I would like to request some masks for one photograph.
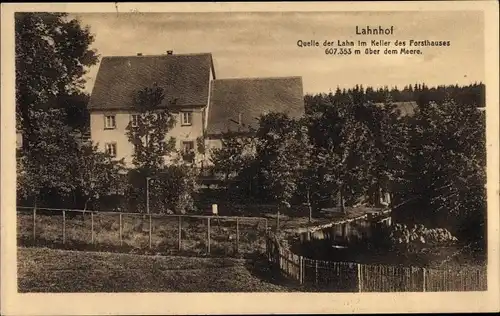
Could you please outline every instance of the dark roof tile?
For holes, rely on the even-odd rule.
[[[286,114],[290,117],[296,118],[303,116],[305,111],[304,107],[303,86],[301,77],[278,77],[274,78],[249,78],[227,79],[213,80],[211,90],[207,132],[208,135],[220,134],[229,130],[233,131],[237,131],[239,127],[246,130],[250,127],[256,127],[258,122],[257,119],[260,115],[272,112],[281,112]],[[241,120],[242,126],[237,125],[241,115]]]
[[[145,87],[151,87],[156,84],[164,89],[166,105],[175,99],[178,106],[202,106],[207,105],[210,76],[210,71],[213,67],[212,54],[205,54],[168,55],[148,56],[103,57],[89,103],[89,108],[102,110],[115,109],[128,109],[132,108],[133,93]]]

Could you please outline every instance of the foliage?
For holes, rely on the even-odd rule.
[[[194,210],[194,204],[193,195],[196,189],[196,181],[197,175],[194,168],[186,165],[176,165],[172,164],[161,169],[154,175],[150,175],[146,169],[138,168],[129,170],[128,177],[129,186],[127,194],[130,202],[130,206],[135,208],[137,212],[146,212],[146,195],[149,193],[149,205],[151,213],[173,213],[182,214]],[[147,190],[146,181],[148,181],[149,192]]]
[[[375,88],[369,86],[365,87],[358,85],[352,88],[344,89],[337,88],[334,94],[332,94],[336,101],[342,101],[348,99],[350,95],[358,93],[364,94],[365,99],[375,103],[384,103],[389,96],[395,102],[404,102],[415,101],[421,104],[427,104],[430,100],[440,104],[448,99],[452,99],[462,104],[467,104],[481,107],[485,107],[485,85],[482,83],[476,83],[464,86],[452,85],[441,85],[433,87],[429,87],[424,83],[406,84],[401,90],[396,86],[390,88],[386,86]],[[315,104],[314,99],[321,95],[305,95],[306,112],[312,109],[308,106]]]
[[[236,133],[228,131],[221,135],[221,148],[212,148],[210,158],[214,166],[214,171],[223,175],[225,180],[227,180],[239,174],[243,170],[248,167],[255,158],[255,138],[248,136],[242,136]]]
[[[308,139],[307,130],[299,121],[288,118],[285,114],[277,113],[270,113],[259,118],[259,128],[256,134],[258,140],[257,145],[257,159],[260,171],[264,180],[263,183],[264,188],[268,190],[271,198],[281,206],[289,207],[292,200],[297,191],[300,182],[299,178],[304,172],[304,167],[302,164],[307,158]]]
[[[18,129],[23,130],[24,141],[22,146],[29,146],[36,141],[36,134],[31,140],[31,131],[37,123],[37,118],[29,116],[36,110],[64,107],[68,107],[68,98],[74,100],[82,97],[81,91],[85,82],[84,77],[88,67],[97,64],[98,58],[96,51],[89,48],[94,39],[88,27],[82,27],[77,19],[70,19],[66,13],[38,13],[24,12],[15,14],[16,96],[16,113]],[[68,108],[68,122],[73,122],[71,116],[83,111],[81,118],[85,118],[86,104],[85,103],[69,102],[79,110]]]
[[[161,199],[165,202],[167,207],[177,213],[183,213],[194,210],[194,205],[193,194],[196,189],[196,183],[197,175],[194,168],[184,165],[170,165],[165,168],[158,179],[163,187]]]
[[[60,109],[53,109],[49,110],[31,110],[30,117],[35,118],[37,123],[31,130],[31,138],[33,142],[31,146],[18,152],[18,167],[17,190],[20,199],[33,199],[35,204],[40,199],[48,196],[53,200],[62,201],[66,198],[73,197],[73,202],[78,203],[77,198],[85,198],[85,207],[90,200],[95,200],[102,196],[110,194],[117,190],[119,183],[119,172],[123,167],[121,163],[113,160],[105,154],[99,152],[95,146],[80,143],[71,132],[71,128],[65,124],[64,112]]]
[[[366,109],[368,113],[364,122],[368,126],[369,132],[368,136],[370,144],[369,148],[366,153],[368,168],[369,166],[367,194],[370,196],[371,204],[379,206],[381,196],[380,193],[393,191],[397,189],[397,185],[403,182],[403,173],[405,168],[408,163],[407,146],[407,133],[408,128],[405,122],[389,94],[383,105],[376,105],[370,102],[366,103]]]
[[[416,215],[417,218],[426,217],[434,220],[435,226],[447,225],[454,228],[457,232],[463,231],[467,237],[482,238],[486,210],[486,158],[485,135],[485,119],[484,112],[477,110],[475,106],[462,104],[450,100],[440,105],[433,103],[419,107],[410,130],[411,134],[409,152],[410,162],[406,177],[408,185],[400,189],[407,196],[416,196],[418,206],[427,211]],[[471,223],[477,230],[469,231]],[[479,226],[483,228],[478,230]]]
[[[373,146],[370,135],[370,130],[366,123],[370,118],[363,117],[366,106],[357,94],[341,102],[335,100],[332,95],[316,98],[315,111],[310,114],[312,120],[310,129],[312,141],[316,149],[321,168],[321,172],[326,195],[335,195],[339,197],[341,208],[346,202],[351,204],[364,195],[369,184],[368,179],[371,162],[374,157],[370,154]]]
[[[147,87],[137,92],[134,98],[134,106],[138,109],[137,120],[134,126],[131,121],[127,128],[127,135],[130,141],[134,146],[133,163],[136,168],[129,172],[129,186],[128,193],[129,199],[139,211],[144,210],[149,197],[150,212],[170,212],[183,213],[194,209],[192,195],[196,187],[196,173],[194,168],[183,164],[172,164],[167,166],[165,157],[176,159],[170,155],[176,152],[176,140],[172,137],[166,142],[168,132],[172,129],[176,122],[174,117],[169,110],[169,105],[173,105],[176,101],[167,102],[162,88],[155,86],[151,88]],[[186,160],[195,156],[187,157],[182,152],[181,157]],[[187,155],[194,155],[193,151]]]
[[[127,137],[134,147],[133,160],[133,164],[138,168],[147,169],[150,175],[163,168],[165,164],[165,156],[171,154],[175,149],[175,139],[173,138],[166,142],[167,132],[172,129],[175,123],[175,119],[164,103],[165,96],[162,88],[155,86],[151,88],[147,87],[137,92],[134,96],[134,106],[138,110],[137,117],[137,124],[133,125],[131,121],[127,127]]]
[[[78,149],[73,176],[76,182],[75,189],[85,200],[84,209],[86,209],[89,202],[99,200],[100,197],[113,194],[120,194],[124,184],[121,176],[124,172],[125,168],[123,161],[116,161],[106,153],[99,151],[96,145],[83,144]]]
[[[37,124],[33,125],[30,133],[32,142],[29,147],[19,152],[17,185],[19,197],[24,198],[34,198],[36,204],[36,199],[41,195],[49,192],[58,196],[65,197],[69,196],[74,188],[74,184],[71,180],[74,165],[71,163],[76,161],[76,154],[78,150],[78,145],[70,133],[69,129],[63,122],[63,114],[61,110],[52,109],[47,111],[37,110],[30,110],[30,117],[36,120]]]

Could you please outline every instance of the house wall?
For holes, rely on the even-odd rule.
[[[105,151],[105,143],[110,143],[115,142],[117,145],[117,159],[124,158],[127,167],[133,167],[132,163],[133,147],[126,134],[126,128],[130,121],[131,114],[136,112],[119,110],[113,111],[91,111],[90,118],[91,138],[93,143],[97,144],[99,149]],[[167,133],[166,142],[172,137],[176,137],[176,149],[181,150],[183,141],[193,141],[198,163],[202,160],[197,152],[197,138],[203,136],[203,130],[204,126],[203,117],[203,108],[189,109],[187,108],[182,111],[192,111],[192,125],[186,126],[181,126],[180,113],[173,113],[176,120],[175,126]],[[116,129],[105,129],[105,115],[115,115]],[[167,162],[171,162],[173,159],[167,159]]]

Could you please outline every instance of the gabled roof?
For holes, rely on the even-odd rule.
[[[89,110],[133,109],[132,102],[134,93],[145,87],[152,87],[156,84],[164,89],[166,105],[175,100],[177,106],[205,106],[208,102],[208,97],[210,77],[210,69],[214,74],[212,54],[200,54],[141,56],[111,57],[103,57],[89,103]]]
[[[276,77],[272,78],[249,78],[225,79],[213,80],[211,88],[207,133],[209,135],[216,135],[229,130],[236,131],[241,128],[248,130],[248,127],[256,127],[258,124],[257,118],[264,114],[272,112],[279,112],[287,114],[289,117],[296,118],[303,116],[305,111],[304,106],[303,86],[301,77]],[[238,124],[240,117],[242,125]]]

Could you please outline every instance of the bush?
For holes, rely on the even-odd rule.
[[[151,213],[172,214],[184,214],[188,212],[194,212],[195,209],[193,196],[196,189],[196,182],[197,176],[194,168],[186,165],[170,165],[156,172],[152,172],[144,169],[134,169],[129,172],[129,188],[128,193],[130,206],[134,206],[131,209],[146,210],[146,178],[150,178],[149,183],[149,204]]]

